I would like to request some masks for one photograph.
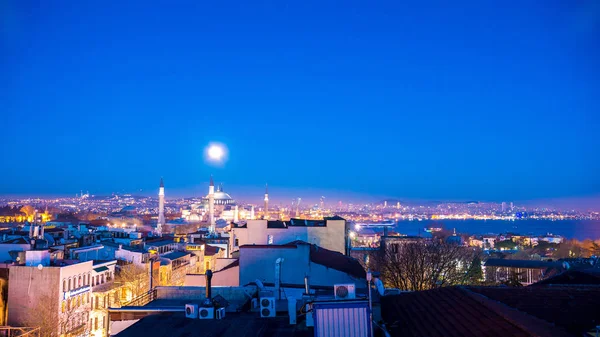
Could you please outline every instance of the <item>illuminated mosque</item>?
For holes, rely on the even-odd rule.
[[[222,184],[219,185],[215,192],[213,179],[211,175],[209,188],[209,192],[206,196],[202,198],[200,202],[191,204],[188,208],[182,210],[182,218],[189,222],[207,222],[213,227],[218,220],[222,220],[228,223],[233,221],[237,223],[242,219],[254,219],[254,205],[248,210],[239,206],[231,196],[223,190]]]

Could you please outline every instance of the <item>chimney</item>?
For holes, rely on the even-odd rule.
[[[211,285],[211,281],[213,274],[211,270],[209,270],[211,269],[207,270],[205,274],[206,282],[206,302],[207,302],[212,299]]]

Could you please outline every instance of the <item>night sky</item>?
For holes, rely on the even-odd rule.
[[[0,142],[3,152],[0,168],[1,195],[73,195],[81,190],[96,194],[128,192],[156,193],[161,175],[171,196],[204,194],[210,173],[234,195],[262,193],[267,181],[272,194],[309,196],[330,193],[422,199],[517,200],[597,195],[600,187],[600,1],[416,1],[411,5],[404,1],[125,1],[45,1],[9,0],[0,2]],[[208,166],[203,159],[204,147],[211,141],[223,142],[229,147],[229,160],[221,167]]]

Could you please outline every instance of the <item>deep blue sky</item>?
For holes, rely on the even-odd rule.
[[[268,181],[273,195],[279,189],[302,195],[303,187],[402,198],[441,199],[518,200],[592,195],[600,192],[600,3],[592,0],[506,1],[375,2],[371,1],[0,1],[0,96],[2,156],[0,194],[73,194],[82,189],[98,194],[120,191],[155,191],[162,175],[169,191],[192,194],[204,189],[210,173],[228,186],[262,193],[262,185]],[[227,143],[231,155],[224,168],[212,168],[203,163],[203,147],[212,140]]]

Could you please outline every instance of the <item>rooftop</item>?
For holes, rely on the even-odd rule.
[[[577,270],[569,270],[550,278],[543,280],[532,285],[533,286],[541,286],[550,285],[554,286],[569,285],[586,285],[590,286],[594,285],[600,287],[600,268],[587,268],[589,269]]]
[[[536,269],[557,268],[562,268],[562,262],[551,261],[529,260],[516,260],[502,259],[492,258],[485,261],[485,266],[503,267],[524,268]]]
[[[191,255],[190,253],[175,251],[176,252],[169,253],[161,256],[161,258],[169,259],[170,260],[174,260],[187,256]]]
[[[142,319],[130,327],[119,334],[120,337],[143,337],[148,336],[149,330],[153,336],[165,336],[180,337],[196,336],[235,337],[250,336],[265,337],[270,336],[309,337],[314,335],[312,331],[304,330],[300,330],[297,325],[290,325],[288,317],[266,318],[260,318],[258,313],[228,313],[224,319],[220,320],[213,320],[191,319],[185,317],[183,313],[174,313],[149,316]]]
[[[448,287],[437,289],[382,297],[382,312],[383,318],[388,324],[392,336],[427,336],[431,337],[440,336],[448,337],[491,336],[570,336],[565,331],[549,323],[485,298],[474,293],[465,288],[457,287]]]

